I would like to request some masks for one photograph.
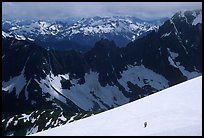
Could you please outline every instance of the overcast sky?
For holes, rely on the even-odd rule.
[[[71,17],[80,17],[101,16],[124,15],[136,16],[145,19],[154,19],[162,17],[171,17],[174,13],[178,11],[183,10],[202,9],[202,2],[2,2],[2,10],[3,18],[5,17],[21,19],[28,19],[32,18],[43,19],[57,19]]]

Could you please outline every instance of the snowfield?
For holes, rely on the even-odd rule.
[[[179,84],[138,100],[116,108],[107,111],[93,116],[89,117],[67,124],[41,132],[30,135],[33,136],[55,136],[66,136],[70,135],[77,136],[75,135],[86,136],[118,136],[127,135],[125,136],[138,135],[149,135],[154,136],[158,135],[169,136],[182,136],[186,135],[202,136],[202,76],[195,78],[190,80]],[[144,128],[144,122],[147,122],[147,126],[148,127]]]

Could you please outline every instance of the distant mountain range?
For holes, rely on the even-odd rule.
[[[73,22],[67,21],[45,21],[41,20],[35,21],[36,20],[27,21],[21,20],[23,21],[15,20],[14,21],[4,20],[2,22],[2,27],[4,32],[14,37],[19,40],[24,40],[33,41],[38,44],[42,46],[47,48],[51,48],[57,50],[62,50],[73,49],[81,51],[86,51],[93,47],[95,43],[102,38],[106,38],[115,41],[118,47],[125,47],[129,41],[131,41],[143,36],[152,31],[158,29],[159,25],[162,25],[167,18],[158,19],[158,20],[147,21],[139,19],[135,17],[127,16],[129,17],[121,17],[117,16],[111,17],[102,17],[96,16],[98,17],[87,18],[83,18],[80,20]]]
[[[130,40],[126,47],[118,47],[115,41],[106,39],[100,39],[88,52],[82,52],[74,50],[65,51],[47,48],[40,46],[34,41],[28,41],[27,38],[32,38],[29,36],[19,36],[2,30],[2,119],[3,135],[26,135],[34,133],[70,122],[108,110],[141,98],[182,82],[196,77],[202,75],[202,10],[194,10],[192,11],[178,12],[172,17],[155,30],[151,27],[150,32],[133,41]],[[47,28],[47,23],[37,22],[43,26],[41,31],[47,34],[47,29],[42,29],[43,27]],[[125,20],[123,26],[129,29],[131,23]],[[91,25],[91,21],[85,26],[81,28],[85,28]],[[84,19],[76,24],[86,23]],[[98,22],[97,26],[104,26]],[[90,37],[95,33],[89,33]],[[84,33],[86,29],[80,31]]]

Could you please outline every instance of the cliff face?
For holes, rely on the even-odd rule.
[[[110,41],[106,39],[102,39],[96,43],[92,49],[85,53],[78,52],[73,50],[69,51],[60,51],[45,49],[32,42],[21,40],[17,40],[11,37],[3,35],[2,38],[2,98],[3,119],[9,120],[12,116],[27,113],[31,113],[36,110],[43,114],[51,110],[57,111],[56,115],[61,112],[66,113],[67,120],[60,123],[62,124],[69,120],[72,116],[76,116],[75,120],[86,116],[113,108],[127,103],[182,82],[198,76],[202,74],[202,23],[198,18],[202,11],[187,11],[175,14],[172,18],[168,20],[160,27],[158,31],[154,31],[143,37],[130,43],[125,48],[118,48],[114,41]],[[4,132],[14,131],[6,126]],[[43,123],[50,121],[42,118],[41,118]],[[50,123],[51,128],[56,125]],[[44,128],[42,125],[38,132]],[[28,128],[31,129],[30,125]]]

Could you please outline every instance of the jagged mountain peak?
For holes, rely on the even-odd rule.
[[[116,48],[116,45],[114,41],[112,39],[111,41],[107,39],[103,38],[99,41],[95,43],[97,44],[95,44],[94,49],[105,49],[103,48],[108,49]]]
[[[174,14],[172,18],[170,19],[175,22],[176,22],[180,20],[182,20],[189,24],[196,25],[199,23],[202,23],[202,11],[201,9],[198,9],[194,10],[191,11],[187,10],[180,11]]]
[[[113,39],[101,39],[87,52],[83,53],[76,51],[57,51],[54,49],[47,50],[34,44],[31,45],[30,41],[20,40],[7,37],[9,33],[7,34],[2,32],[3,48],[2,59],[3,63],[2,70],[3,77],[2,79],[3,115],[4,119],[3,123],[5,135],[15,134],[16,135],[23,131],[24,132],[34,133],[43,129],[41,128],[49,129],[47,128],[66,123],[66,121],[62,122],[60,120],[66,120],[62,116],[58,119],[50,120],[50,117],[46,119],[42,113],[33,113],[34,109],[40,110],[49,109],[56,111],[56,108],[63,112],[67,111],[67,119],[74,120],[84,117],[86,113],[98,113],[99,109],[104,111],[124,104],[159,91],[179,83],[193,78],[202,74],[202,35],[200,25],[188,24],[183,17],[179,18],[177,20],[171,19],[167,21],[156,31],[149,33],[144,37],[137,39],[124,48],[120,48],[115,43],[120,41]],[[88,40],[91,36],[83,36],[77,40],[81,42],[83,38]],[[21,121],[28,125],[25,130],[21,130],[22,125]],[[22,114],[23,120],[16,118],[15,114]],[[78,23],[73,26],[72,31],[78,27]],[[32,116],[27,122],[26,120],[27,115]],[[42,35],[39,39],[42,39],[48,35]],[[46,116],[51,111],[46,111]],[[33,124],[33,116],[36,120]],[[44,23],[40,24],[46,28]],[[48,39],[53,43],[53,39]],[[80,114],[78,117],[76,114]],[[41,122],[40,124],[35,122]],[[61,45],[57,42],[56,44]],[[20,108],[23,110],[18,110]]]

